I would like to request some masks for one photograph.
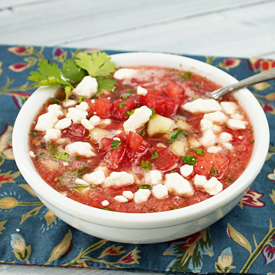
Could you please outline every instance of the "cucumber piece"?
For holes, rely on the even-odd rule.
[[[156,114],[154,115],[152,115],[148,123],[147,132],[149,136],[152,136],[158,134],[162,134],[170,132],[175,126],[175,121],[169,118]]]

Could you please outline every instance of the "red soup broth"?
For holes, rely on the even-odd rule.
[[[210,92],[221,87],[206,78],[193,73],[166,68],[145,66],[136,68],[135,76],[118,79],[114,89],[97,94],[80,104],[72,94],[70,101],[60,101],[60,91],[44,104],[35,118],[30,130],[29,141],[30,155],[37,171],[50,186],[65,196],[79,202],[93,207],[121,212],[142,213],[166,211],[185,207],[205,200],[221,192],[237,180],[249,162],[252,153],[254,140],[253,129],[246,114],[233,96],[229,94],[216,101],[216,107],[208,100]],[[125,123],[142,107],[150,115],[143,122],[137,123],[137,128],[125,129]],[[53,113],[56,120],[51,116],[47,119],[54,119],[50,126],[37,127],[39,116]],[[70,108],[79,110],[85,114],[81,120],[70,116]],[[197,100],[203,100],[211,110],[201,110]],[[69,144],[86,145],[83,147],[79,146],[69,149]],[[191,103],[191,108],[186,107],[186,103]],[[137,121],[144,115],[136,116]],[[120,172],[127,172],[126,176]],[[86,176],[92,174],[91,178]]]

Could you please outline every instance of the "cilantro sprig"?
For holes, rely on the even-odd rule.
[[[197,160],[194,156],[190,155],[185,155],[187,156],[181,156],[181,158],[182,162],[183,162],[190,165],[194,166],[198,160],[198,158]]]
[[[53,62],[52,64],[47,60],[40,60],[38,63],[38,67],[37,71],[31,71],[28,80],[36,82],[35,86],[58,85],[62,85],[64,89],[66,94],[66,98],[68,98],[72,89],[74,89],[74,86],[78,83],[87,75],[89,75],[96,78],[98,85],[98,89],[97,93],[101,93],[103,90],[109,90],[114,88],[114,85],[118,82],[111,78],[111,74],[115,71],[115,63],[111,62],[111,58],[107,54],[103,52],[88,54],[89,53],[79,52],[75,57],[75,59],[68,59],[63,62],[63,69],[59,68],[57,64]]]

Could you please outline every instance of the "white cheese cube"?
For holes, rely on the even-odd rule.
[[[160,171],[156,170],[152,170],[147,173],[146,172],[145,179],[145,183],[149,185],[156,185],[161,183],[162,181],[162,173]]]
[[[218,153],[221,149],[222,151],[222,148],[218,146],[212,146],[208,148],[207,151],[207,152],[212,153]]]
[[[232,115],[236,113],[238,108],[236,103],[234,102],[222,102],[220,103],[222,107],[224,112],[229,115]]]
[[[191,113],[208,113],[222,110],[222,108],[218,101],[217,101],[213,99],[202,99],[200,98],[191,102],[186,103],[181,106],[182,109],[187,111]]]
[[[89,130],[89,131],[93,129],[95,127],[89,122],[90,121],[86,119],[82,119],[81,122],[81,123],[85,129]]]
[[[90,76],[85,76],[82,80],[72,92],[76,95],[78,96],[82,96],[84,98],[91,98],[97,92],[98,84],[95,78],[94,78]]]
[[[65,151],[69,154],[75,156],[82,156],[87,157],[87,158],[96,156],[96,154],[92,151],[94,150],[90,143],[84,142],[75,142],[70,144],[69,144],[65,147]]]
[[[78,102],[77,100],[66,99],[66,101],[65,99],[62,103],[62,106],[65,108],[67,108],[75,106]]]
[[[117,195],[117,197],[116,195],[114,199],[118,202],[123,203],[129,202],[127,201],[129,200],[125,197],[121,195]]]
[[[59,139],[60,137],[61,139],[61,131],[58,129],[52,129],[54,128],[46,130],[46,135],[44,137],[45,140],[48,141],[55,141]]]
[[[241,120],[235,119],[229,119],[227,123],[229,128],[235,130],[241,129],[245,129],[246,127],[246,122]]]
[[[205,191],[211,195],[215,195],[222,191],[223,190],[223,186],[221,182],[216,179],[218,178],[213,177],[205,183],[203,187],[204,187]]]
[[[75,183],[78,184],[86,186],[89,186],[89,183],[88,183],[84,180],[78,178],[78,179],[75,180]]]
[[[135,203],[140,204],[141,204],[147,201],[151,193],[152,192],[148,189],[139,189],[134,195],[134,199]]]
[[[229,143],[225,142],[227,143],[223,143],[223,147],[229,150],[233,150],[233,145],[230,143]]]
[[[101,205],[104,207],[109,205],[109,201],[107,200],[105,200],[101,202]]]
[[[177,173],[169,173],[171,174],[166,174],[165,179],[164,185],[167,187],[170,193],[174,193],[177,195],[193,195],[194,191],[190,183],[179,174]]]
[[[202,137],[200,139],[200,143],[204,146],[208,147],[209,146],[213,146],[211,145],[215,144],[217,139],[215,134],[214,134],[212,130],[208,130],[204,132]]]
[[[183,177],[188,177],[193,171],[193,166],[191,165],[185,164],[187,165],[183,165],[180,169],[180,172]]]
[[[114,73],[113,77],[116,79],[120,80],[128,78],[131,78],[137,74],[138,70],[125,68],[123,68],[118,70]]]
[[[223,112],[217,111],[216,112],[210,113],[204,115],[203,118],[204,119],[211,121],[214,123],[216,123],[221,124],[225,122],[228,118]]]
[[[196,174],[194,178],[194,185],[198,187],[203,187],[204,185],[207,181],[206,177],[201,175]]]
[[[137,89],[137,95],[140,95],[145,96],[146,95],[148,91],[144,88],[143,88],[140,86],[138,86]]]
[[[213,129],[212,129],[215,134],[220,134],[218,133],[222,132],[222,127],[217,125],[213,125]]]
[[[130,185],[134,183],[134,179],[133,175],[126,172],[112,172],[108,178],[104,181],[104,185],[105,187],[114,186],[123,186]]]
[[[70,118],[64,118],[60,120],[55,124],[54,128],[61,130],[62,130],[69,127],[71,125],[72,121]]]
[[[100,122],[99,122],[102,127],[103,125],[103,127],[111,124],[112,120],[111,122],[111,119],[102,119],[104,120],[100,120]]]
[[[237,113],[235,114],[234,114],[230,116],[232,119],[243,120],[244,118],[244,116],[243,116],[238,113]]]
[[[123,191],[123,194],[122,195],[129,200],[133,199],[134,195],[131,191]]]
[[[156,184],[158,185],[153,186],[152,191],[153,196],[158,199],[163,199],[168,197],[168,188],[165,186],[161,184]]]
[[[102,184],[105,180],[105,174],[102,170],[98,170],[91,173],[87,174],[86,173],[83,177],[83,181],[84,180],[90,184],[98,185]]]
[[[54,114],[56,117],[63,116],[63,112],[61,110],[61,106],[56,104],[51,104],[53,105],[49,105],[48,108],[48,112],[50,112],[54,113]]]
[[[226,132],[222,132],[224,133],[221,133],[219,137],[219,141],[223,143],[228,142],[231,140],[232,140],[232,135]]]
[[[35,156],[34,152],[33,151],[29,151],[29,153],[30,157],[34,158]]]
[[[152,116],[152,111],[146,106],[142,106],[134,111],[134,114],[129,117],[127,121],[124,122],[123,126],[126,133],[129,133],[129,131],[135,131],[140,128],[146,123],[149,121],[151,114]]]
[[[212,121],[205,119],[201,119],[200,123],[201,131],[212,130],[213,126],[213,125]]]
[[[74,123],[80,123],[82,119],[86,119],[87,114],[88,115],[87,111],[83,111],[73,107],[72,107],[68,109],[68,113],[67,113],[66,117],[71,119]]]
[[[96,116],[98,115],[93,115],[89,120],[90,123],[94,126],[98,125],[100,122],[100,117]]]
[[[87,110],[89,106],[87,102],[81,102],[80,104],[75,107],[76,108],[83,111],[87,111]]]
[[[43,114],[38,117],[38,119],[37,123],[35,127],[35,130],[40,131],[45,131],[49,129],[53,128],[53,127],[56,123],[58,120],[54,113],[53,112],[50,112]]]

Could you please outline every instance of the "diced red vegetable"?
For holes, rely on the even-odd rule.
[[[119,120],[127,120],[128,118],[125,113],[127,111],[129,111],[135,108],[135,100],[131,98],[129,98],[124,100],[120,99],[114,101],[111,108],[111,114],[114,119]]]
[[[166,87],[166,91],[169,95],[175,102],[175,103],[179,105],[183,103],[185,95],[185,92],[182,86],[178,84],[172,82]]]
[[[112,105],[108,99],[104,98],[100,99],[96,99],[90,100],[85,101],[88,103],[89,107],[88,111],[89,117],[95,114],[101,118],[106,118],[110,117],[111,111],[111,107]]]
[[[72,124],[67,128],[65,129],[65,133],[75,138],[82,138],[88,136],[89,132],[87,129],[82,126],[82,124]]]
[[[107,153],[104,158],[104,161],[109,169],[115,169],[119,168],[123,160],[123,157],[125,153],[125,146],[124,144],[120,144],[117,149],[110,149]]]

